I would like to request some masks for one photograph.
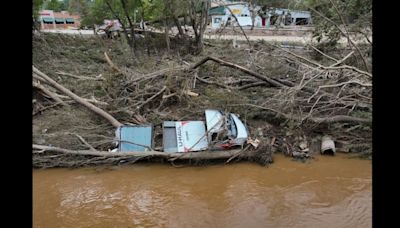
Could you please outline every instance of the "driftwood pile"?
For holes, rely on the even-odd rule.
[[[271,150],[266,150],[263,146],[255,150],[249,150],[250,145],[243,149],[235,149],[227,151],[210,151],[182,153],[166,153],[158,151],[134,152],[116,152],[98,151],[88,143],[79,135],[75,134],[83,144],[91,150],[71,150],[52,146],[48,146],[33,144],[33,167],[66,167],[92,165],[129,164],[134,163],[140,160],[150,160],[167,161],[172,163],[182,161],[193,161],[197,163],[200,161],[221,160],[225,159],[227,164],[234,159],[243,159],[256,161],[264,166],[272,162],[272,157]],[[34,81],[33,84],[34,88],[38,89],[45,95],[54,100],[55,104],[67,105],[60,97],[66,98],[51,89],[56,89],[65,94],[76,102],[84,106],[106,120],[116,128],[124,125],[108,113],[92,104],[93,103],[103,103],[96,100],[90,100],[79,97],[68,89],[61,85],[39,70],[34,66],[32,66],[33,76]],[[147,99],[136,108],[139,109],[166,91],[166,85],[162,89]],[[219,59],[207,57],[200,62],[187,68],[186,70],[192,70],[209,60],[220,61]],[[110,60],[105,53],[108,62],[112,68],[121,73]],[[157,77],[162,76],[165,70],[151,75],[150,78]],[[198,94],[188,91],[183,92],[191,96],[198,96]],[[52,87],[47,89],[42,83]],[[145,120],[141,122],[139,117],[138,123],[143,123]],[[163,96],[164,99],[169,96]],[[149,78],[147,75],[145,79]]]
[[[85,140],[85,136],[72,133],[87,149],[81,150],[64,149],[57,146],[33,144],[33,167],[64,167],[105,164],[128,164],[143,160],[155,160],[171,162],[190,161],[224,160],[228,162],[235,160],[246,160],[255,161],[265,164],[272,162],[272,151],[279,151],[289,156],[310,157],[306,150],[315,142],[312,135],[304,135],[311,132],[328,133],[334,137],[343,150],[354,148],[370,148],[371,141],[372,75],[367,71],[345,63],[355,55],[351,50],[340,59],[328,55],[313,47],[314,50],[320,52],[330,64],[323,64],[305,57],[292,50],[269,44],[264,44],[236,51],[245,53],[248,59],[240,64],[222,57],[205,56],[191,63],[181,60],[169,67],[146,74],[138,74],[131,69],[116,65],[107,53],[103,53],[110,72],[109,76],[99,77],[81,76],[49,69],[47,75],[33,65],[33,87],[41,99],[33,99],[33,116],[38,116],[47,110],[76,103],[83,105],[115,127],[125,124],[139,124],[152,123],[156,120],[177,120],[198,118],[202,115],[205,108],[221,108],[243,114],[252,112],[252,118],[263,116],[261,120],[271,119],[275,126],[249,123],[252,137],[262,140],[262,145],[257,151],[253,147],[221,152],[202,152],[166,154],[157,150],[157,144],[153,151],[142,153],[118,153],[107,151],[112,148],[113,138],[108,139],[109,143],[94,147],[91,142]],[[105,96],[98,98],[84,98],[75,94],[55,80],[56,77],[66,77],[100,84]],[[268,66],[262,64],[265,59],[273,59],[279,62],[282,68],[288,69],[289,75],[274,75],[268,71]],[[222,103],[218,103],[212,95],[206,93],[207,87],[220,92],[216,95],[226,94]]]

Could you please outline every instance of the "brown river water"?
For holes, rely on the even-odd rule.
[[[269,168],[249,163],[177,168],[168,165],[152,164],[139,164],[131,166],[108,169],[92,168],[33,170],[33,227],[218,227],[354,227],[372,227],[372,165],[370,160],[350,159],[346,154],[339,154],[335,157],[327,156],[319,156],[307,163],[295,162],[281,155],[274,155],[274,162]]]

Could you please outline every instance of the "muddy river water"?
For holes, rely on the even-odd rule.
[[[149,164],[139,164],[134,166],[109,169],[92,168],[33,170],[33,227],[247,227],[372,227],[372,165],[370,160],[352,159],[342,153],[334,157],[318,156],[312,161],[308,163],[295,162],[280,155],[275,155],[273,164],[267,168],[256,164],[244,163],[228,165],[215,165],[204,167],[191,167],[175,168],[169,165]]]

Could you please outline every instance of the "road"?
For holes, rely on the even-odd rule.
[[[265,35],[247,35],[248,39],[252,41],[263,40],[269,42],[280,42],[301,43],[303,44],[310,43],[310,41],[316,41],[311,35],[303,36],[279,36],[275,35],[271,36]],[[94,35],[94,30],[43,30],[41,32],[48,33],[69,34],[82,35],[84,36],[89,35]],[[203,38],[210,40],[217,39],[228,40],[232,40],[237,39],[235,40],[245,41],[246,39],[242,34],[236,35],[215,35],[205,34]],[[347,44],[347,39],[343,37],[338,42],[342,44]],[[369,39],[372,40],[372,37]]]

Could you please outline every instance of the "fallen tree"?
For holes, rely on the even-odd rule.
[[[207,56],[189,68],[190,69],[195,69],[205,63],[210,60],[211,61],[217,62],[219,64],[223,66],[227,66],[239,70],[255,77],[272,85],[276,87],[286,87],[286,86],[278,81],[267,77],[256,72],[250,70],[241,66],[225,61],[215,57],[209,56]]]
[[[122,126],[122,124],[112,116],[101,109],[95,106],[86,100],[85,100],[73,93],[69,90],[55,81],[39,70],[36,67],[32,66],[32,68],[33,72],[37,74],[42,78],[48,83],[54,87],[70,97],[77,102],[81,104],[90,110],[94,112],[109,121],[113,126],[117,127]]]
[[[266,165],[272,162],[272,158],[271,151],[265,150],[260,152],[260,150],[247,150],[235,149],[223,151],[205,151],[181,153],[170,153],[155,151],[133,152],[114,152],[85,150],[71,150],[57,147],[53,147],[33,144],[33,166],[39,168],[62,167],[76,167],[94,165],[107,165],[132,164],[142,160],[160,160],[171,163],[185,161],[183,162],[198,161],[227,160],[227,164],[231,159],[254,160],[262,154],[267,157],[267,159],[261,160],[256,160],[261,164]]]

